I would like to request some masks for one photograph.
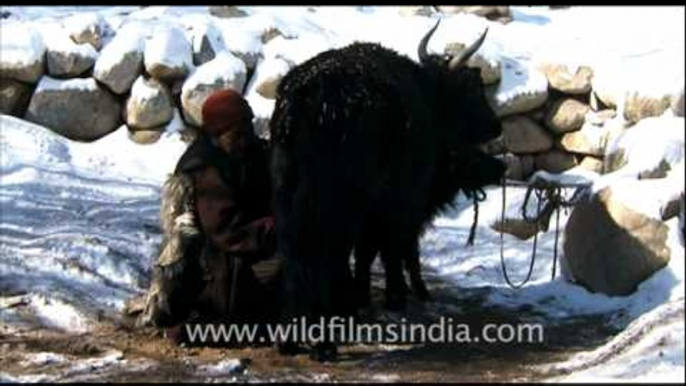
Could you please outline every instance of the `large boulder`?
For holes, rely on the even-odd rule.
[[[55,132],[73,140],[92,141],[102,137],[117,128],[119,122],[121,106],[112,94],[100,87],[93,78],[82,79],[60,80],[44,76],[38,85],[31,99],[25,119],[51,129]]]
[[[193,58],[191,45],[184,32],[180,27],[172,26],[158,26],[155,30],[145,48],[144,59],[145,68],[148,74],[157,79],[167,82],[185,78],[193,68]]]
[[[546,126],[554,133],[561,134],[574,131],[580,129],[584,123],[585,117],[590,110],[589,106],[578,101],[572,98],[563,98],[552,103],[546,114],[545,119]]]
[[[573,154],[555,149],[549,152],[539,154],[535,156],[535,165],[537,170],[544,170],[551,173],[561,173],[578,165],[576,158]]]
[[[511,152],[516,154],[527,153],[538,153],[550,150],[553,146],[553,139],[546,129],[531,119],[525,116],[514,116],[502,120],[503,136],[503,141],[506,149]]]
[[[626,129],[614,138],[609,140],[606,147],[604,169],[606,173],[613,172],[644,178],[655,178],[664,177],[673,166],[683,160],[685,155],[685,126],[684,118],[664,116],[644,119],[633,126]]]
[[[3,22],[1,27],[0,36],[0,78],[8,78],[30,83],[36,83],[44,73],[46,48],[41,34],[29,25],[17,23]]]
[[[573,71],[563,64],[557,64],[545,63],[540,66],[541,71],[545,74],[551,88],[566,94],[575,95],[585,94],[591,92],[592,86],[593,70],[587,66],[579,66]]]
[[[640,210],[636,210],[627,198],[631,195],[645,198],[662,189],[660,181],[650,180],[645,181],[629,180],[605,188],[575,206],[566,225],[563,245],[565,270],[573,280],[593,292],[598,292],[613,296],[624,296],[633,293],[639,284],[668,263],[671,254],[667,244],[668,227],[661,221]]]
[[[105,85],[116,94],[124,94],[129,91],[133,83],[140,74],[143,68],[143,52],[145,45],[143,36],[143,32],[135,28],[128,28],[118,33],[110,43],[103,48],[95,64],[93,73],[93,77]]]
[[[131,95],[128,99],[126,105],[126,123],[130,128],[139,129],[152,129],[168,123],[173,117],[174,113],[171,97],[169,91],[165,85],[153,78],[146,79],[141,75],[135,82],[131,90]]]
[[[26,108],[30,99],[32,87],[29,85],[21,82],[6,78],[0,78],[0,114],[5,114],[19,117],[23,117]]]
[[[227,51],[223,51],[217,55],[214,59],[198,67],[194,73],[187,80],[183,86],[181,94],[181,100],[185,121],[194,126],[202,126],[201,108],[206,98],[213,92],[217,90],[229,88],[242,92],[246,79],[247,70],[244,62]]]
[[[490,86],[487,95],[490,103],[496,114],[500,117],[532,111],[545,104],[548,97],[548,82],[544,74],[538,69],[523,64],[508,58],[502,58],[502,80],[495,86]]]

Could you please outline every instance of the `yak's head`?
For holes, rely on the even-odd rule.
[[[433,79],[431,87],[435,87],[437,102],[438,113],[441,118],[446,140],[450,143],[471,144],[477,144],[484,143],[497,137],[502,133],[501,123],[487,101],[481,75],[480,69],[466,66],[466,62],[479,48],[485,39],[487,30],[473,43],[457,55],[453,56],[432,55],[427,53],[427,47],[429,40],[439,25],[440,20],[428,31],[419,43],[418,54],[421,64],[431,75]]]

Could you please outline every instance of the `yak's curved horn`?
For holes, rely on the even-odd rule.
[[[462,51],[459,55],[457,55],[450,61],[449,66],[449,70],[455,70],[462,66],[480,47],[484,41],[488,31],[487,27],[480,37],[473,43],[468,47]]]
[[[427,51],[428,42],[431,37],[437,28],[441,20],[440,18],[436,23],[425,35],[421,40],[418,47],[418,56],[421,63],[425,63],[430,56]]]

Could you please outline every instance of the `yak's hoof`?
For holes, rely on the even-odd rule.
[[[321,342],[316,344],[311,348],[310,353],[310,359],[320,362],[328,362],[335,361],[337,357],[337,347],[335,343],[325,342]]]
[[[399,312],[405,310],[406,305],[406,301],[405,296],[397,294],[391,295],[387,294],[386,298],[385,307],[387,310]]]
[[[285,342],[280,342],[276,344],[277,351],[280,355],[291,356],[297,355],[303,351],[301,347],[296,342],[289,341]]]

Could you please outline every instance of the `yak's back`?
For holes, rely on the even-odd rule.
[[[351,130],[350,122],[371,122],[370,116],[379,114],[394,115],[386,118],[401,122],[406,119],[406,112],[410,109],[409,105],[421,100],[421,67],[410,59],[380,45],[375,43],[355,43],[342,48],[325,51],[294,68],[283,78],[279,85],[274,115],[272,119],[272,138],[278,140],[303,127],[313,130],[336,127],[340,123],[343,130]]]

